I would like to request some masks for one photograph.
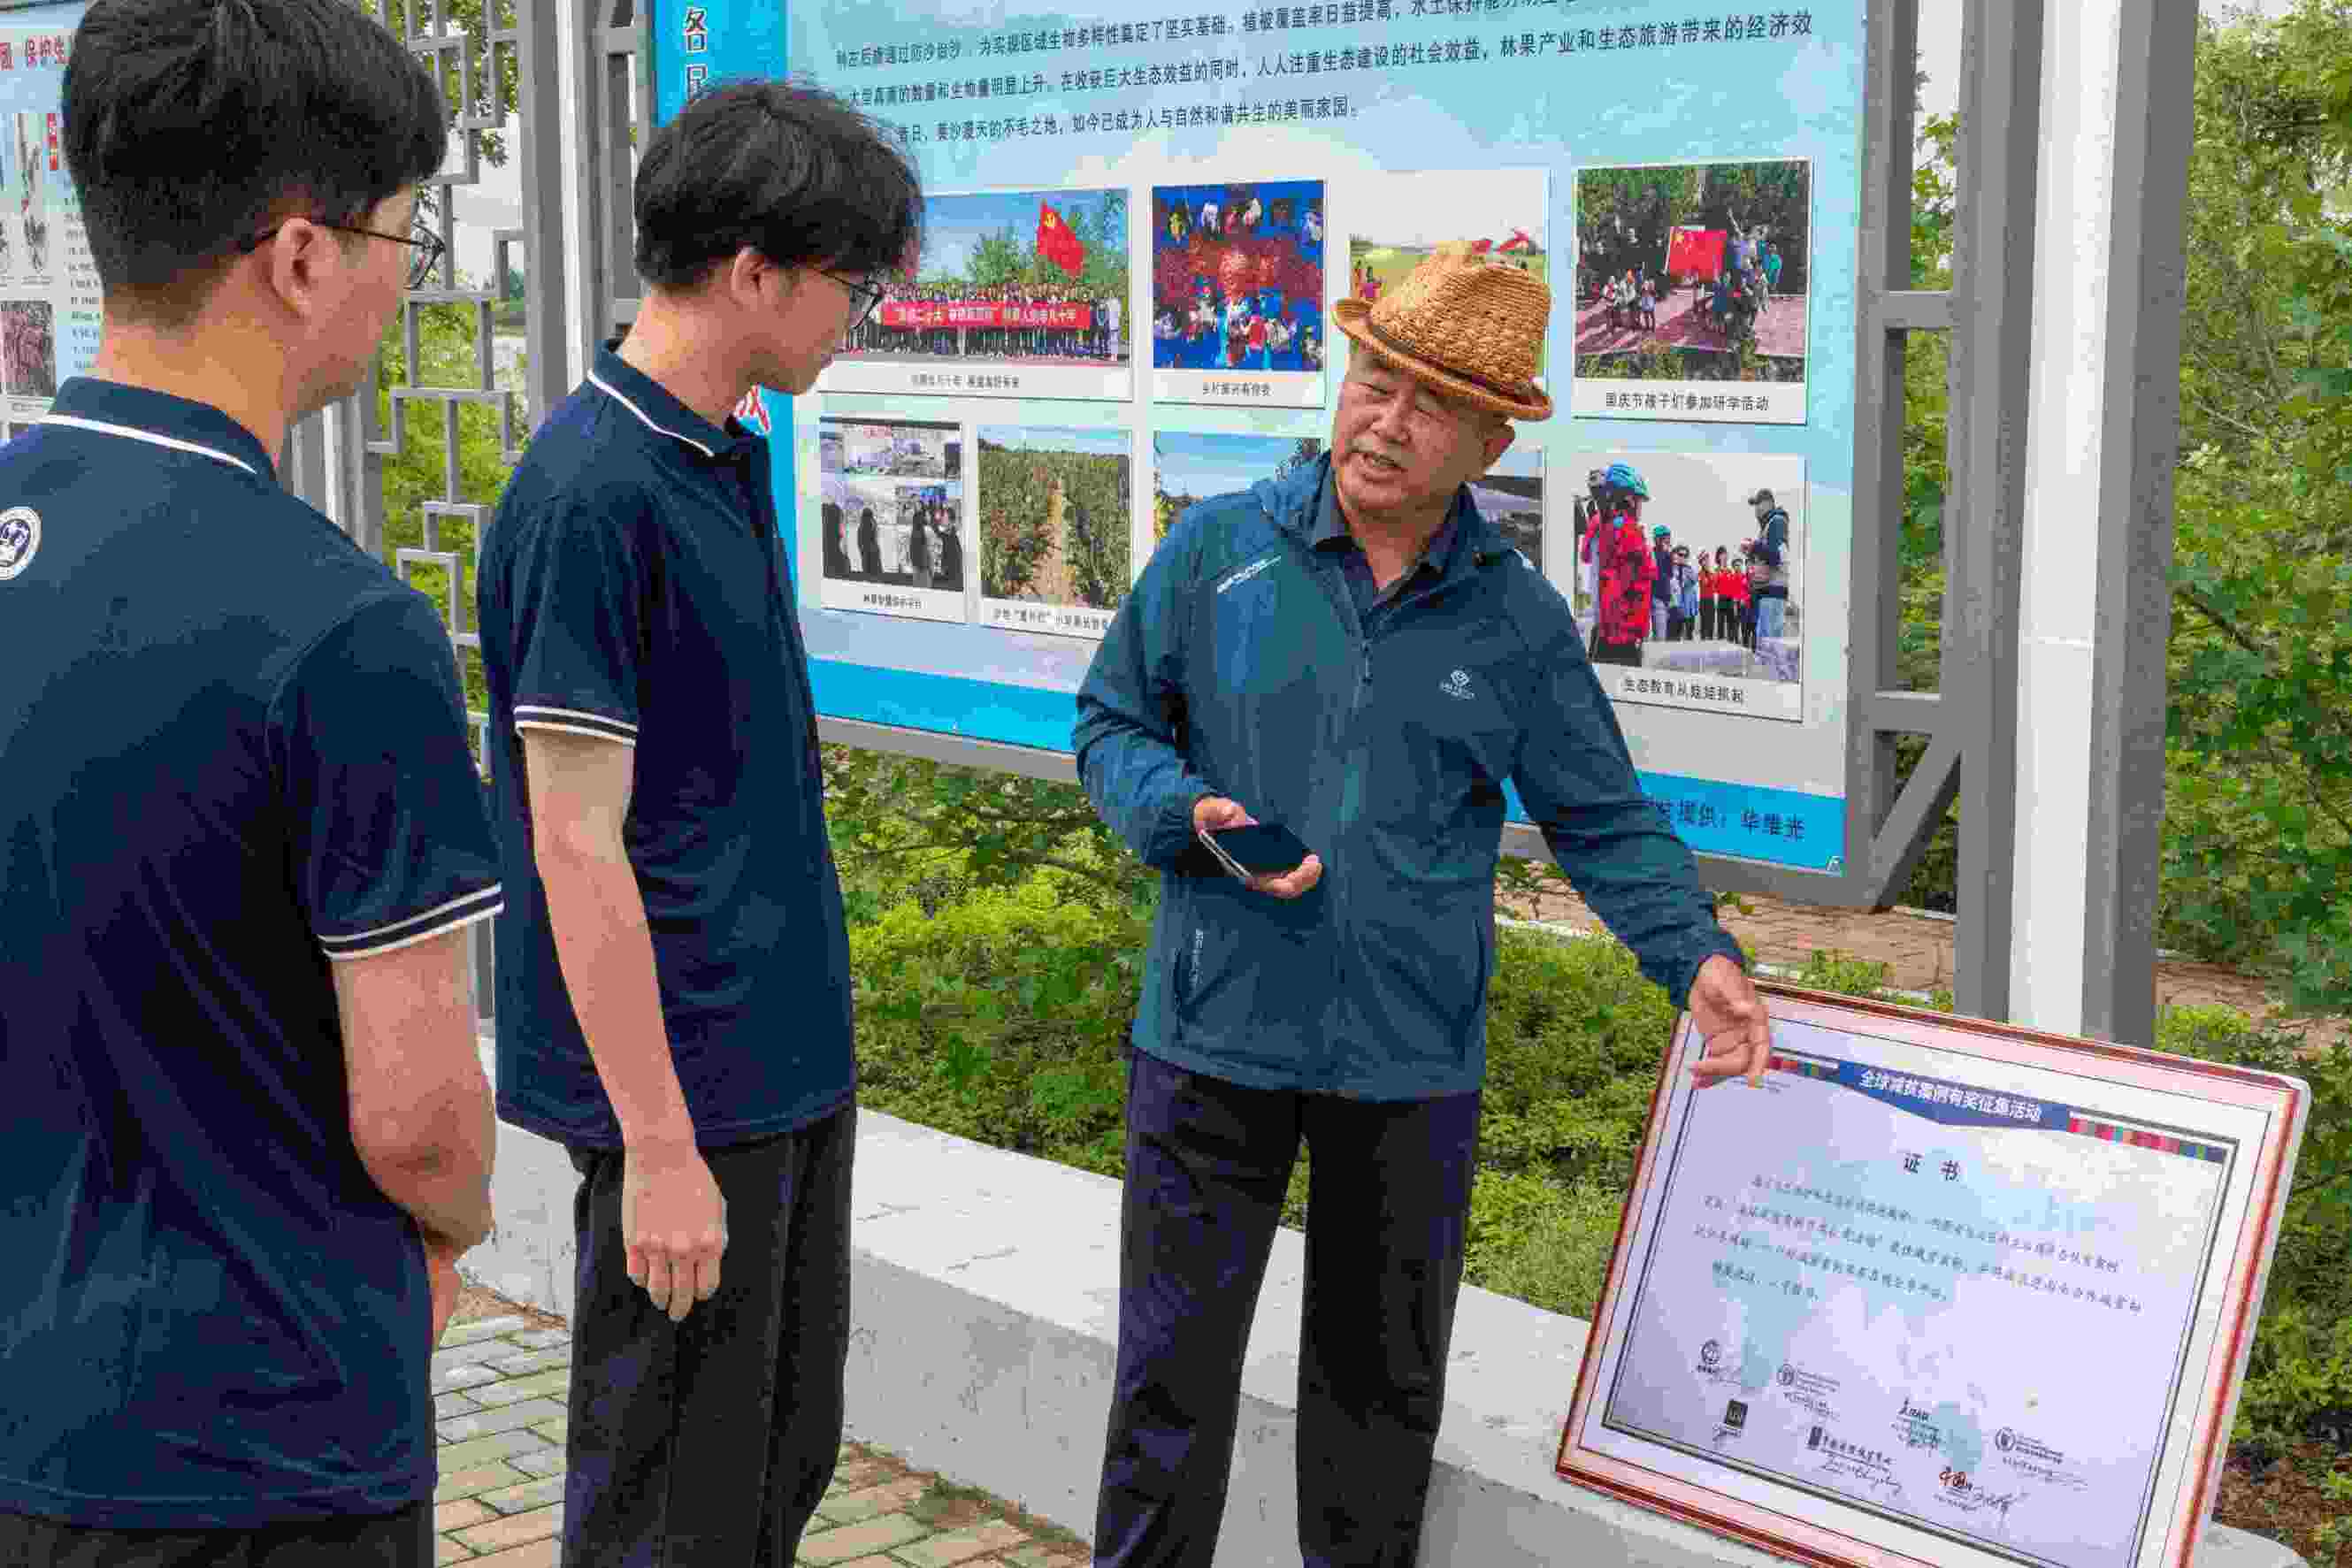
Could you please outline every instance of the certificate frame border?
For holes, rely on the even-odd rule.
[[[2231,1084],[2244,1107],[2270,1106],[2269,1131],[2251,1151],[2247,1223],[2258,1244],[2231,1261],[2212,1361],[2229,1371],[2198,1389],[2186,1483],[2163,1518],[2169,1545],[2162,1568],[2187,1568],[2217,1498],[2231,1424],[2310,1104],[2310,1089],[2296,1079],[2135,1047],[2073,1038],[2009,1024],[1758,981],[1769,1018],[1833,1029],[1862,1023],[1893,1024],[1965,1043],[1996,1040],[2066,1058],[2031,1063],[2076,1072],[2090,1061],[2128,1065],[2138,1079],[2165,1073]],[[1769,1552],[1820,1568],[1950,1568],[1948,1562],[1920,1557],[1772,1509],[1679,1476],[1665,1476],[1580,1444],[1578,1435],[1598,1417],[1599,1375],[1611,1344],[1610,1329],[1631,1273],[1628,1243],[1660,1169],[1674,1074],[1697,1033],[1694,1018],[1685,1012],[1665,1048],[1633,1177],[1591,1322],[1553,1469],[1559,1479]],[[1995,1552],[1964,1544],[1958,1550],[1987,1563],[2010,1561]]]

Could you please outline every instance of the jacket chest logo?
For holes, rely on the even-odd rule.
[[[1228,574],[1215,585],[1214,592],[1222,595],[1231,589],[1256,577],[1273,567],[1281,559],[1278,552],[1265,557]]]
[[[1449,677],[1439,685],[1440,693],[1457,700],[1475,700],[1475,694],[1470,685],[1470,677],[1467,672],[1457,668],[1452,672]]]

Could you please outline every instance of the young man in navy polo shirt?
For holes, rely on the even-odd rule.
[[[855,1073],[846,929],[824,822],[814,715],[765,444],[731,413],[757,385],[803,394],[880,298],[880,279],[913,253],[921,194],[905,156],[838,99],[781,84],[749,81],[699,98],[647,141],[635,183],[636,265],[647,289],[633,329],[539,431],[503,497],[480,559],[478,622],[491,699],[496,818],[512,910],[499,930],[498,1093],[500,1117],[565,1144],[581,1175],[563,1563],[785,1568],[834,1471],[843,1424]]]
[[[487,1235],[493,1115],[474,1037],[461,929],[498,911],[500,889],[449,642],[432,606],[279,485],[273,462],[291,421],[359,387],[411,267],[416,189],[443,159],[446,111],[430,76],[386,30],[341,0],[96,0],[77,32],[63,87],[63,141],[103,293],[103,340],[91,374],[65,383],[49,415],[0,453],[0,1082],[9,1130],[0,1141],[0,1563],[420,1568],[432,1561],[430,1350],[456,1301],[455,1257]]]

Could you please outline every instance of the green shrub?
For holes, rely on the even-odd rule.
[[[861,1104],[953,1134],[1108,1175],[1120,1172],[1125,1039],[1131,1020],[1148,927],[1141,919],[1060,899],[1055,882],[1042,875],[1013,887],[979,889],[929,914],[917,903],[899,904],[850,932],[852,966],[856,978]]]
[[[2158,1049],[2205,1060],[2301,1077],[2313,1091],[2310,1112],[2273,1263],[2232,1437],[2273,1451],[2313,1439],[2341,1447],[2352,1441],[2352,1045],[2306,1049],[2294,1038],[2264,1031],[2231,1009],[2168,1008],[2158,1015]]]

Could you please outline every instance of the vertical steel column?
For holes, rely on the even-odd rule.
[[[2195,0],[2146,0],[2122,6],[2111,239],[2105,262],[2110,279],[2093,664],[2082,1032],[2127,1044],[2153,1044],[2155,1021],[2155,926],[2164,807],[2170,561],[2173,554],[2173,475],[2179,442],[2179,376],[2185,281],[2185,209],[2198,16]]]
[[[1895,651],[1899,645],[1901,539],[1904,509],[1905,334],[1889,323],[1886,296],[1910,288],[1910,224],[1917,77],[1918,0],[1899,0],[1869,12],[1863,110],[1862,217],[1857,259],[1853,507],[1849,594],[1848,781],[1844,873],[1849,904],[1874,899],[1874,841],[1895,800],[1895,737],[1880,728],[1875,695],[1895,685]]]
[[[1950,579],[1942,678],[1947,721],[1962,754],[1954,1000],[1961,1012],[1998,1019],[2009,1016],[2013,859],[2016,839],[2018,618],[2030,358],[2044,0],[1969,0],[1963,33],[1958,231],[1954,273],[1949,434],[1953,487],[1946,514]]]

